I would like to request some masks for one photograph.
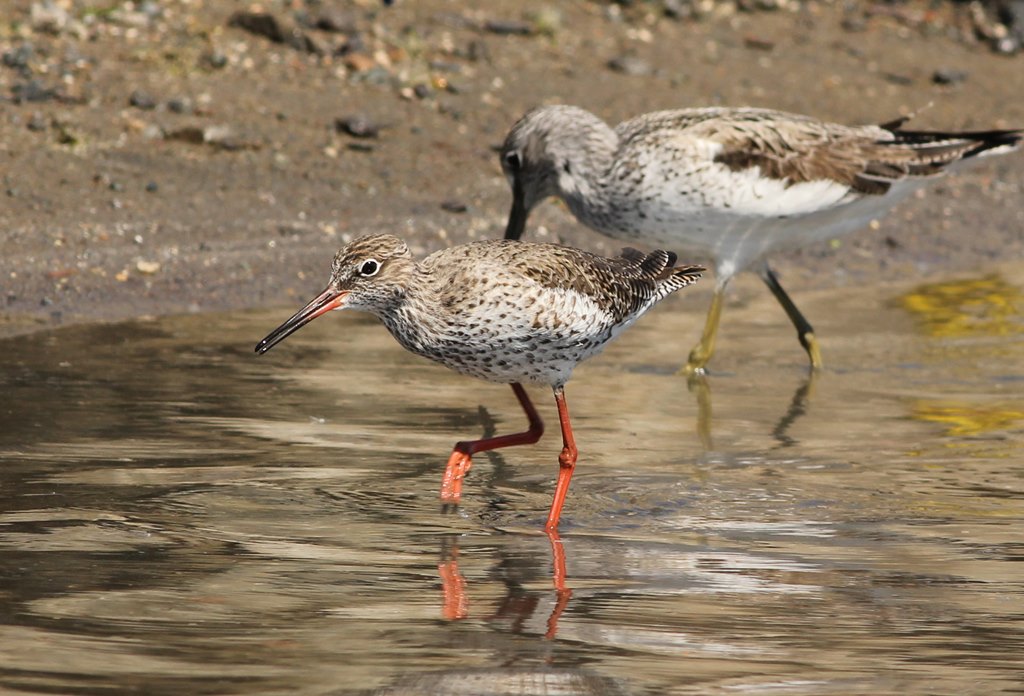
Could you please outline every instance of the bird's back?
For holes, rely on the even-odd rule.
[[[697,280],[703,268],[691,266],[672,268],[676,255],[661,250],[646,254],[629,249],[619,258],[607,258],[559,245],[499,240],[486,240],[439,251],[421,262],[417,286],[403,311],[410,315],[400,323],[415,327],[415,334],[404,338],[388,325],[406,347],[464,373],[500,382],[529,381],[563,384],[577,363],[599,352],[608,341],[666,295]]]
[[[902,130],[903,120],[881,125],[851,126],[826,122],[798,114],[751,108],[708,108],[652,112],[620,124],[616,129],[620,141],[606,191],[619,218],[595,227],[612,236],[655,244],[676,245],[711,256],[737,270],[759,256],[779,247],[798,245],[850,231],[885,212],[897,200],[949,166],[983,155],[1008,151],[1018,146],[1022,131],[936,132]]]

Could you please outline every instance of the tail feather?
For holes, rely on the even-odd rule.
[[[707,269],[699,265],[685,265],[683,266],[673,267],[666,270],[667,276],[666,280],[671,286],[671,291],[693,284],[702,277],[702,273]]]
[[[639,277],[655,279],[660,279],[665,276],[677,259],[677,255],[673,252],[658,249],[645,253],[630,247],[624,247],[619,256],[639,271]]]
[[[622,248],[620,258],[630,263],[636,274],[634,281],[650,287],[649,282],[654,281],[657,297],[663,297],[698,280],[706,268],[699,265],[690,265],[674,266],[678,258],[674,252],[657,249],[646,254],[631,247]]]
[[[1019,147],[1024,136],[1024,129],[955,132],[902,130],[902,126],[908,119],[902,118],[880,125],[891,134],[893,139],[876,141],[875,152],[870,156],[863,169],[854,175],[854,186],[859,192],[880,195],[887,193],[892,184],[907,177],[927,177],[939,174],[946,168],[978,156],[1006,153]]]
[[[1001,153],[1016,149],[1024,138],[1024,130],[1000,130],[953,132],[900,130],[902,129],[889,129],[895,137],[894,144],[909,146],[923,162],[940,165],[980,155]]]

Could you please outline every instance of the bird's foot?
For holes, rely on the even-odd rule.
[[[471,454],[455,449],[449,458],[442,481],[441,492],[441,500],[447,503],[456,503],[460,500],[463,480],[472,466]]]
[[[813,332],[809,331],[800,335],[800,342],[807,353],[810,360],[812,370],[817,371],[823,369],[823,363],[819,344]]]
[[[696,363],[691,360],[678,370],[677,375],[686,377],[691,379],[704,377],[707,373],[706,362]]]

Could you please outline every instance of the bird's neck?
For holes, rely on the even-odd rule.
[[[409,281],[391,301],[377,308],[374,312],[397,341],[405,348],[415,353],[423,355],[426,347],[432,344],[435,338],[443,329],[439,317],[443,314],[437,311],[440,305],[438,293],[429,274],[418,268]]]

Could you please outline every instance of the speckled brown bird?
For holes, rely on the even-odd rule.
[[[754,265],[791,320],[814,368],[821,365],[820,351],[812,327],[795,305],[764,258],[771,253],[848,233],[886,212],[896,201],[956,164],[1017,148],[1023,131],[936,132],[904,130],[905,118],[881,125],[851,126],[825,122],[806,116],[758,108],[701,108],[651,112],[626,121],[613,128],[592,113],[571,105],[542,106],[527,113],[511,129],[501,150],[501,164],[514,194],[505,238],[520,239],[531,208],[550,196],[560,197],[579,220],[596,231],[630,243],[668,246],[714,260],[717,284],[701,340],[691,352],[685,370],[690,373],[702,372],[713,352],[725,288],[734,274]]]
[[[256,353],[263,353],[315,318],[334,309],[356,309],[375,314],[403,347],[459,372],[490,381],[510,384],[529,420],[529,428],[522,433],[457,443],[447,464],[441,490],[442,500],[457,502],[474,453],[515,445],[536,443],[543,433],[543,425],[521,382],[550,384],[554,392],[563,438],[558,481],[545,529],[556,529],[577,456],[563,389],[577,363],[598,353],[612,339],[667,295],[696,281],[704,269],[696,265],[675,266],[676,254],[659,250],[646,254],[627,248],[619,258],[606,258],[565,246],[496,240],[481,241],[443,249],[416,263],[402,239],[380,234],[358,238],[336,253],[328,288],[256,345]]]

